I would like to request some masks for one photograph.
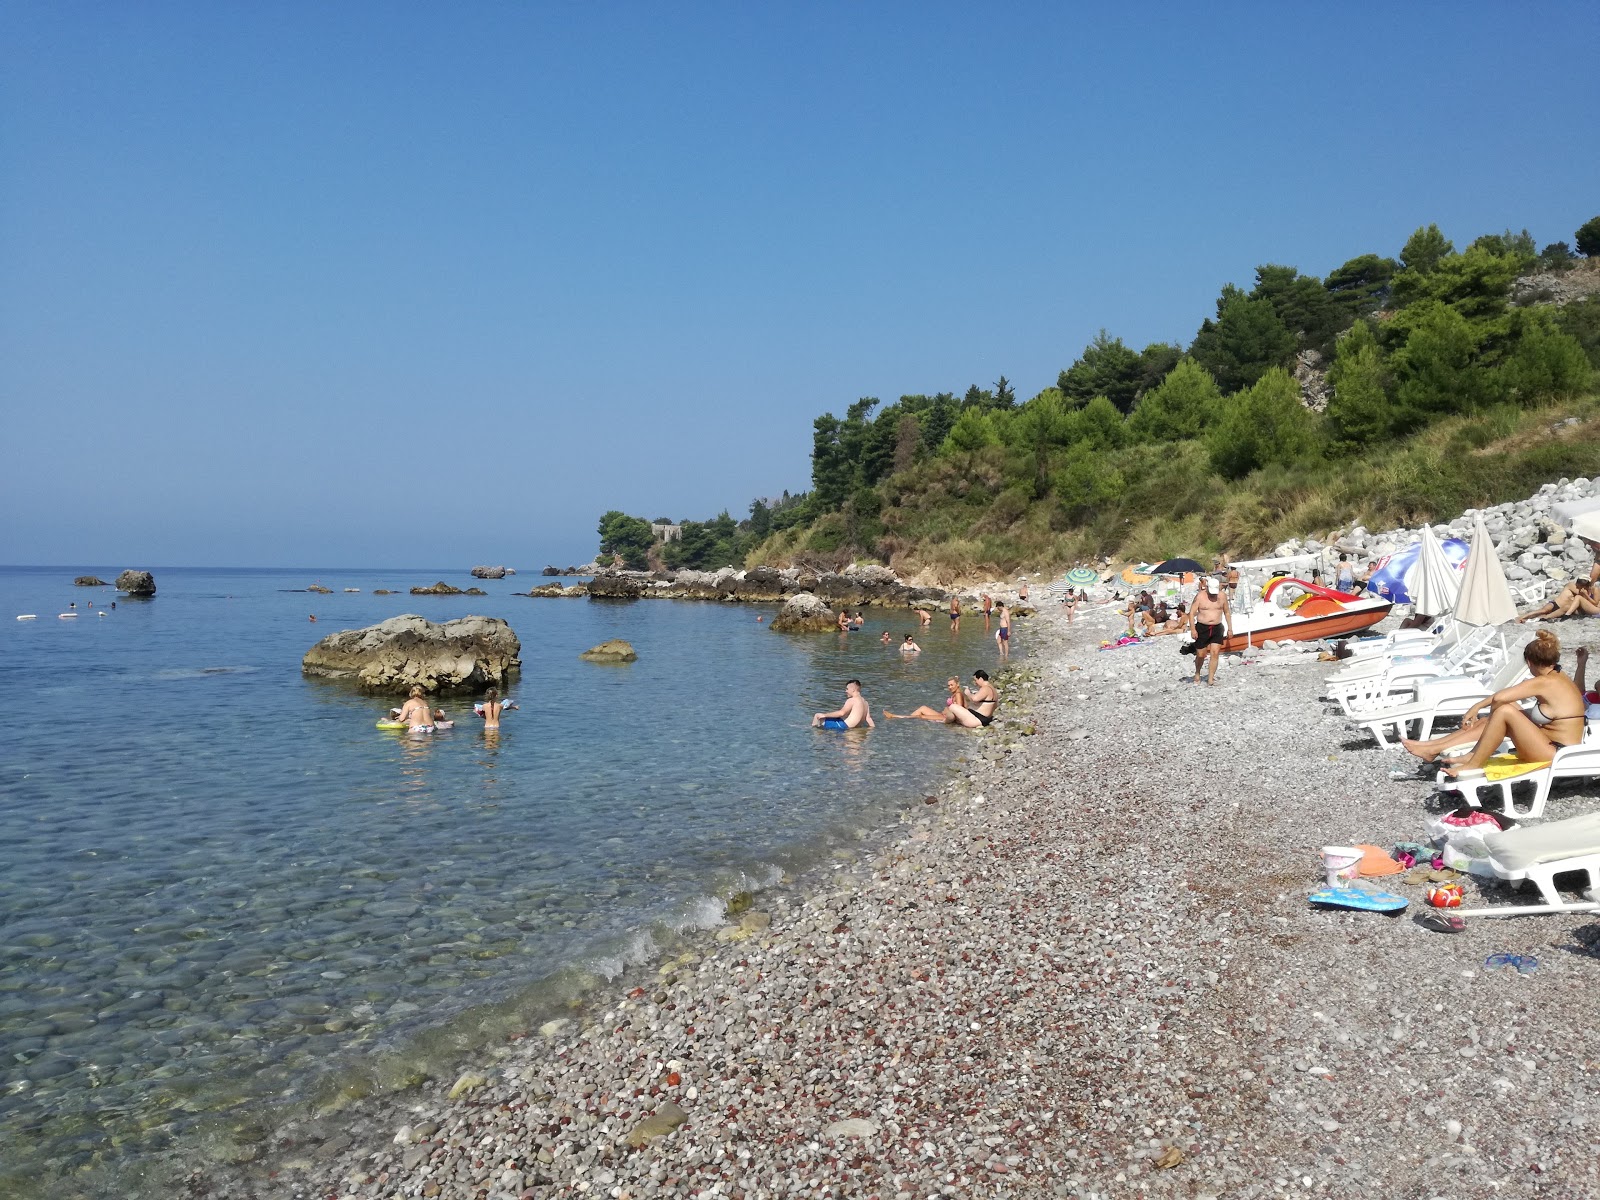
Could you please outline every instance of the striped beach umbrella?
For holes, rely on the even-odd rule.
[[[1064,581],[1068,584],[1078,587],[1085,587],[1095,584],[1099,581],[1099,574],[1091,568],[1079,566],[1071,569],[1065,573]]]

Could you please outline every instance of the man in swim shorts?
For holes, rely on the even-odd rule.
[[[1195,632],[1195,671],[1192,682],[1199,683],[1205,661],[1209,660],[1210,666],[1208,684],[1213,686],[1223,643],[1231,634],[1231,615],[1228,605],[1221,597],[1221,585],[1215,576],[1206,578],[1197,594],[1190,614]]]
[[[815,713],[811,726],[831,730],[847,730],[863,725],[870,729],[875,728],[868,704],[861,692],[861,682],[857,679],[849,679],[845,685],[846,701],[840,709],[830,713]]]
[[[1008,606],[1002,600],[995,609],[998,625],[995,635],[1001,658],[1009,657],[1009,643],[1011,635],[1011,620]]]
[[[950,599],[949,618],[950,616],[950,627],[952,632],[958,631],[961,613],[958,596],[952,595]]]

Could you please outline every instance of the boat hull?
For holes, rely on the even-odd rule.
[[[1248,630],[1238,630],[1223,642],[1223,652],[1230,653],[1241,651],[1252,645],[1258,647],[1266,641],[1317,640],[1354,634],[1375,625],[1388,616],[1394,605],[1387,603],[1373,604],[1369,602],[1360,607],[1303,619],[1290,617],[1278,623]]]

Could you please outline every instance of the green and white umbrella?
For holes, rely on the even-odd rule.
[[[1067,584],[1077,587],[1086,587],[1099,582],[1099,573],[1090,568],[1080,566],[1070,569],[1065,573],[1064,580]]]

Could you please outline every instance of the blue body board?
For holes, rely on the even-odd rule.
[[[1308,899],[1311,904],[1365,911],[1386,912],[1397,912],[1407,907],[1409,901],[1404,897],[1385,892],[1356,887],[1324,888],[1311,893]]]

